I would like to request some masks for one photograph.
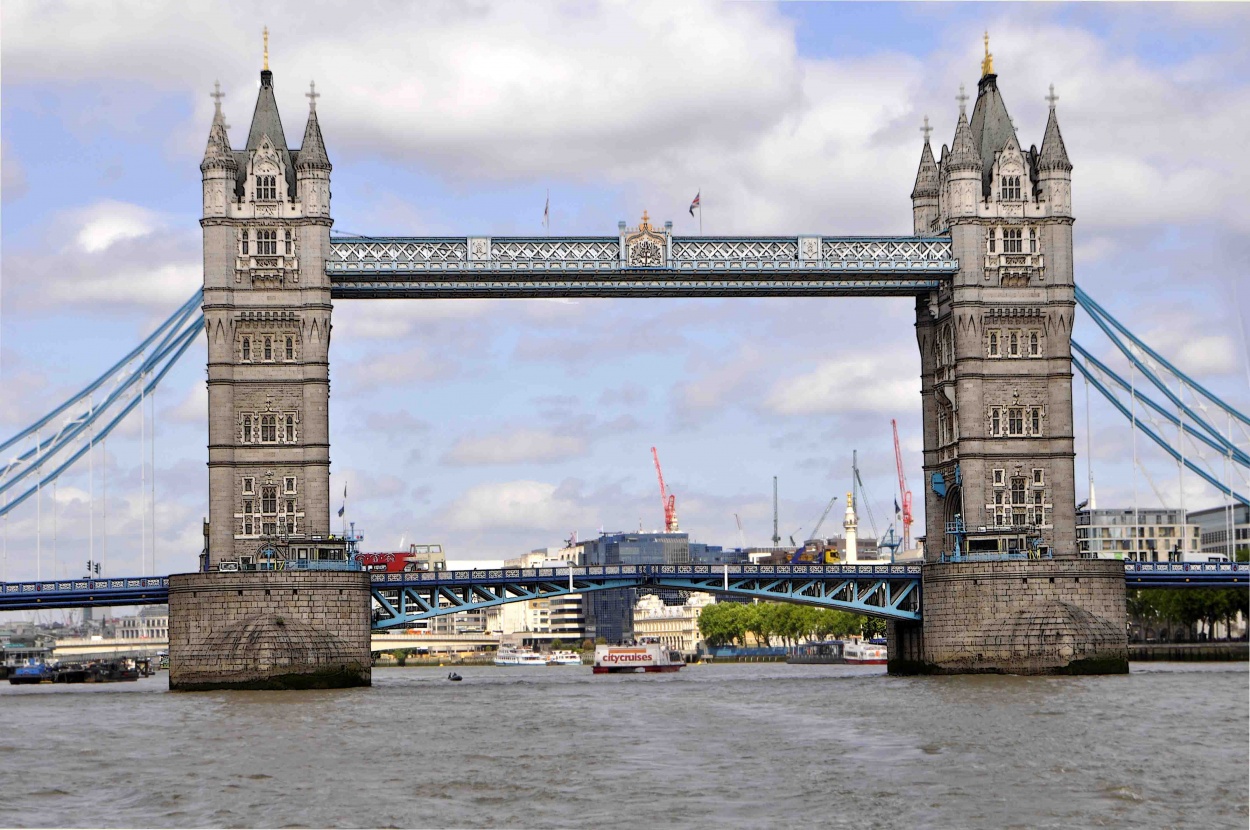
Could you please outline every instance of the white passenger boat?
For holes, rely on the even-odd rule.
[[[851,664],[887,664],[887,648],[882,645],[875,644],[865,641],[854,641],[843,644],[843,656],[846,663]]]
[[[595,651],[593,673],[658,672],[676,672],[685,665],[683,657],[679,651],[671,650],[659,643],[641,642],[635,645],[623,646],[598,645]]]
[[[582,665],[582,658],[580,654],[576,652],[567,650],[558,650],[550,653],[547,658],[546,664],[549,666],[578,666]]]
[[[547,665],[547,659],[529,648],[508,646],[504,645],[499,647],[494,659],[494,665],[499,666]]]

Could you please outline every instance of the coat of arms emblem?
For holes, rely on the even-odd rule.
[[[651,225],[646,211],[644,211],[639,226],[627,232],[625,237],[626,259],[626,267],[662,267],[666,265],[668,244],[667,231],[657,231]]]

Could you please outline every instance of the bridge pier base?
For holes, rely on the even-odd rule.
[[[1121,562],[1110,560],[1058,559],[1000,562],[926,563],[922,571],[923,623],[890,622],[889,630],[889,672],[896,675],[990,673],[1017,674],[1111,674],[1128,672],[1124,568]]]
[[[336,688],[371,685],[370,636],[370,584],[366,573],[330,571],[274,571],[270,572],[195,573],[170,576],[169,585],[170,690]]]

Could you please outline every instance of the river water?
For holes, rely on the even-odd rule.
[[[0,687],[0,825],[81,827],[300,826],[691,828],[752,827],[956,828],[1129,827],[1247,828],[1250,726],[1247,664],[1140,664],[1128,676],[1072,678],[975,677],[889,678],[877,666],[697,665],[669,675],[596,676],[579,667],[461,668],[463,683],[448,683],[445,668],[375,668],[373,688],[325,692],[168,693],[166,673],[134,683],[87,686]]]

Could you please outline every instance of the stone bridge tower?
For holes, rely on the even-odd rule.
[[[269,539],[295,535],[327,535],[330,530],[329,504],[328,353],[331,330],[330,284],[323,265],[329,247],[330,167],[317,117],[315,88],[309,92],[310,108],[301,148],[289,149],[274,96],[273,73],[265,66],[245,148],[232,150],[220,105],[220,93],[201,168],[203,175],[204,314],[208,341],[209,531],[207,568],[225,560],[254,561]]]
[[[986,52],[971,119],[963,95],[952,145],[936,161],[926,135],[912,197],[915,234],[949,234],[960,269],[948,285],[917,301],[917,339],[921,353],[926,527],[922,626],[894,625],[891,670],[1040,672],[1127,670],[1123,572],[1118,565],[1076,558],[1071,336],[1075,309],[1070,164],[1058,124],[1053,93],[1041,147],[1023,148],[997,85],[987,38]]]

